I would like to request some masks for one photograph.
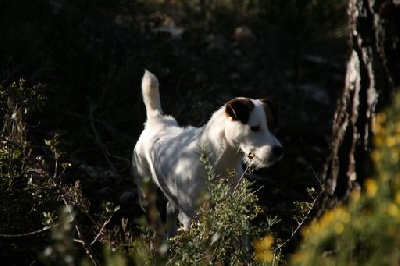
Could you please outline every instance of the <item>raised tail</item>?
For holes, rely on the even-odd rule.
[[[146,111],[147,119],[148,119],[161,116],[163,113],[161,107],[159,89],[159,83],[155,75],[154,75],[150,72],[146,69],[143,77],[142,80],[142,94],[144,103],[146,107]]]

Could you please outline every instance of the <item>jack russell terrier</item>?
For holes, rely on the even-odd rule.
[[[229,101],[215,112],[203,127],[180,127],[175,119],[169,115],[165,115],[161,109],[158,80],[153,74],[146,70],[142,80],[142,94],[147,116],[144,130],[135,146],[132,159],[134,176],[139,190],[140,203],[154,204],[151,208],[155,208],[155,194],[149,196],[149,192],[156,193],[154,185],[158,186],[167,199],[167,231],[168,237],[175,236],[177,228],[177,217],[182,224],[184,229],[188,229],[200,206],[202,197],[207,191],[207,186],[204,169],[200,159],[203,147],[206,151],[208,159],[212,164],[217,175],[221,177],[227,176],[227,169],[235,170],[235,177],[233,183],[238,182],[243,174],[242,159],[252,168],[268,167],[280,160],[283,154],[282,145],[273,134],[274,120],[273,111],[269,101],[264,99],[235,98]],[[152,186],[152,190],[143,189],[144,185]],[[161,227],[161,221],[157,213],[157,223]]]

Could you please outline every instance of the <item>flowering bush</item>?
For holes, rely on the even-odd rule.
[[[320,265],[324,264],[347,265],[397,265],[400,257],[400,94],[397,94],[391,107],[385,112],[377,114],[373,128],[375,134],[374,141],[375,147],[371,155],[375,168],[375,175],[366,180],[363,191],[354,191],[348,204],[327,212],[323,217],[304,229],[303,233],[305,240],[300,251],[295,254],[292,260],[293,265]]]

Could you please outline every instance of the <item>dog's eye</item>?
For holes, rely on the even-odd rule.
[[[257,125],[255,126],[251,126],[250,129],[254,132],[259,132],[261,128],[259,127],[261,126]]]

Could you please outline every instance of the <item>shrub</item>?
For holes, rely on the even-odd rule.
[[[0,86],[0,115],[2,122],[1,126],[0,145],[0,198],[2,203],[0,207],[0,212],[4,215],[0,223],[0,230],[4,230],[8,227],[16,229],[17,225],[16,221],[20,221],[22,225],[26,219],[16,219],[16,211],[26,207],[30,209],[40,208],[39,206],[25,205],[35,199],[38,203],[44,201],[47,193],[43,191],[35,193],[32,189],[35,183],[40,177],[40,173],[37,168],[40,158],[36,158],[32,155],[34,148],[27,136],[28,128],[28,119],[31,119],[43,105],[45,98],[43,92],[44,86],[40,84],[35,86],[27,86],[24,78],[6,87]]]
[[[228,173],[228,178],[217,177],[203,150],[201,161],[205,170],[208,186],[210,204],[205,204],[200,210],[197,218],[191,226],[190,230],[181,232],[174,238],[172,239],[169,263],[181,265],[194,264],[220,264],[239,265],[248,264],[254,260],[249,241],[260,235],[261,231],[256,225],[252,224],[253,219],[261,213],[261,209],[257,202],[258,200],[252,188],[252,182],[243,177],[234,188],[229,180],[235,176],[233,172]],[[263,240],[254,242],[256,247],[261,248]],[[272,241],[266,249],[270,249]],[[265,232],[270,228],[266,228]]]
[[[53,188],[44,174],[45,170],[40,156],[35,156],[36,148],[28,137],[28,124],[38,112],[45,102],[44,91],[44,86],[40,84],[33,86],[28,86],[23,78],[7,87],[0,86],[0,115],[2,119],[0,141],[0,212],[3,216],[0,220],[0,247],[7,258],[13,263],[12,259],[22,259],[12,253],[15,251],[16,236],[22,237],[33,236],[30,243],[38,248],[44,244],[40,240],[32,235],[40,235],[50,228],[42,225],[42,217],[41,212],[47,212],[49,205],[53,204],[50,200]],[[23,260],[32,255],[33,249],[22,248],[26,255]],[[21,248],[17,252],[21,252]]]
[[[292,264],[297,265],[398,265],[400,257],[400,123],[400,94],[397,94],[391,107],[384,112],[377,114],[373,130],[375,134],[374,140],[375,148],[371,155],[375,165],[375,175],[366,180],[363,191],[354,191],[348,204],[340,206],[324,214],[322,218],[312,224],[303,231],[305,239],[300,249],[293,257]]]
[[[114,214],[111,213],[105,218],[99,215],[95,220],[89,213],[89,201],[83,197],[79,181],[67,183],[66,170],[71,165],[64,159],[68,156],[60,150],[60,135],[55,133],[51,139],[44,140],[32,133],[34,118],[37,117],[45,103],[44,86],[40,84],[33,86],[26,85],[26,81],[22,79],[6,87],[0,86],[0,114],[3,118],[0,140],[0,211],[2,215],[0,222],[0,246],[6,259],[12,264],[30,264],[43,250],[47,244],[53,240],[53,245],[46,249],[48,256],[43,257],[47,262],[64,258],[68,255],[68,260],[61,263],[68,265],[72,263],[79,252],[69,252],[75,247],[71,244],[76,237],[83,245],[83,251],[93,256],[93,253],[86,252],[91,248],[86,242],[82,231],[96,232],[96,239],[100,237],[104,223]],[[67,213],[58,211],[65,206],[76,209],[77,213],[93,221],[82,228],[76,220],[76,227],[66,230],[56,230],[59,225],[65,222]],[[53,235],[53,239],[49,233],[51,228]],[[23,251],[26,256],[19,256]],[[68,227],[71,223],[65,223]]]

